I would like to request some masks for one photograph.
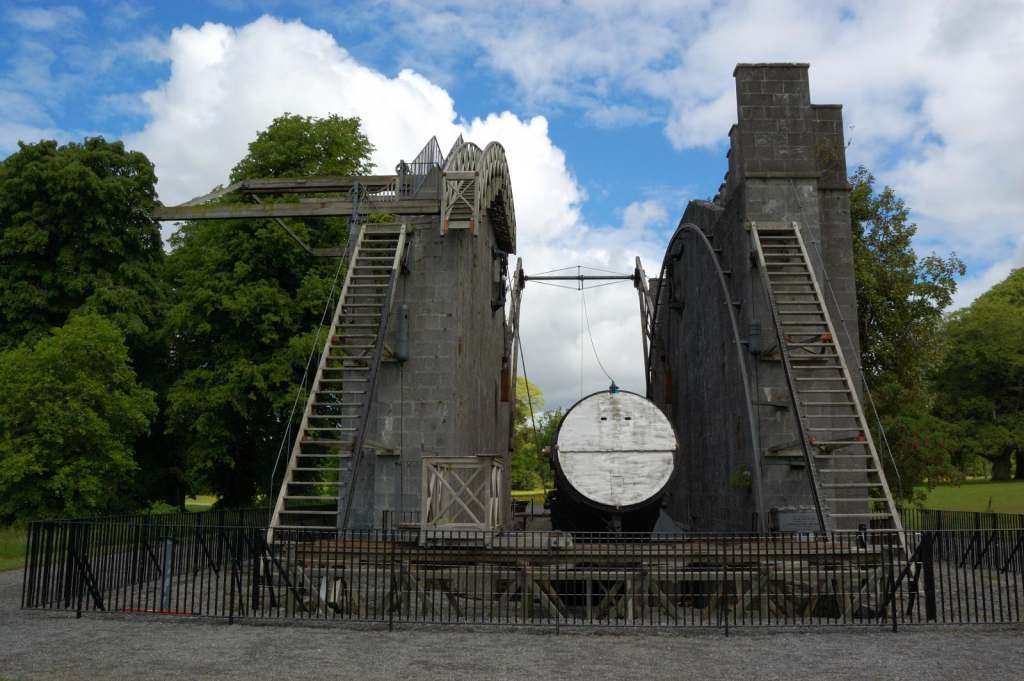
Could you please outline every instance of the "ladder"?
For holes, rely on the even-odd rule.
[[[366,441],[366,429],[378,371],[383,355],[388,316],[407,238],[407,225],[375,223],[362,225],[351,255],[350,262],[298,432],[277,497],[267,539],[272,542],[275,530],[344,530],[355,488],[356,473]],[[345,460],[350,460],[347,476],[342,475]]]
[[[864,526],[896,530],[901,546],[904,541],[900,517],[895,505],[856,390],[816,277],[810,263],[798,223],[755,223],[750,224],[758,262],[779,340],[778,347],[793,400],[801,444],[805,456],[818,517],[824,532],[840,531]]]

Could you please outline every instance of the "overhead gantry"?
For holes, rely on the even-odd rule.
[[[476,234],[485,223],[494,229],[500,247],[507,253],[515,252],[516,225],[513,198],[504,148],[494,141],[482,149],[460,136],[446,157],[433,137],[412,162],[400,162],[392,175],[257,178],[243,180],[178,205],[154,209],[151,217],[158,221],[246,219],[278,219],[334,216],[347,217],[357,222],[370,213],[388,214],[398,217],[439,216],[441,233],[466,228]],[[337,257],[344,254],[343,248],[312,249],[281,223],[291,236],[312,256]]]

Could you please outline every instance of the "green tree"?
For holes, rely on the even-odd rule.
[[[861,166],[851,178],[851,214],[862,367],[896,463],[895,471],[887,456],[883,456],[890,482],[908,498],[921,483],[934,484],[957,474],[950,462],[950,436],[949,427],[933,415],[934,397],[927,377],[941,357],[943,316],[956,290],[956,277],[965,273],[964,263],[954,255],[944,259],[935,254],[919,257],[910,244],[918,228],[910,219],[910,210],[889,186],[876,192],[874,176]]]
[[[168,344],[161,330],[168,295],[161,276],[165,256],[158,227],[148,216],[156,203],[154,167],[143,154],[126,150],[121,142],[108,142],[99,136],[63,146],[52,140],[23,145],[0,164],[0,350],[44,337],[53,327],[63,326],[71,314],[84,310],[97,312],[118,325],[124,334],[134,369],[140,382],[163,398],[169,381]],[[181,501],[179,458],[159,422],[136,444],[137,488],[121,492],[138,503],[161,497]]]
[[[536,386],[520,376],[516,383],[516,412],[510,480],[513,489],[526,490],[553,487],[553,474],[545,448],[553,446],[562,415],[561,409],[544,413],[544,400],[542,391]]]
[[[981,296],[972,305],[953,314],[946,327],[947,339],[944,358],[936,373],[936,383],[940,398],[937,402],[937,412],[954,426],[958,437],[957,454],[964,460],[978,455],[992,462],[992,477],[996,480],[1010,479],[1012,458],[1016,457],[1017,478],[1024,478],[1024,267],[1013,271],[1008,278]]]
[[[137,384],[122,331],[113,323],[90,311],[72,316],[66,325],[32,343],[23,344],[0,354],[0,521],[61,516],[76,516],[121,508],[128,503],[136,467],[132,449],[136,438],[146,430],[156,410],[153,393]]]
[[[43,336],[53,327],[62,326],[72,312],[84,307],[96,311],[115,321],[125,334],[134,355],[140,355],[154,343],[152,334],[159,324],[161,295],[159,269],[164,256],[159,229],[147,216],[155,204],[155,177],[152,165],[143,154],[124,150],[123,144],[97,137],[60,146],[54,141],[18,145],[20,149],[0,163],[0,289],[0,349]]]
[[[167,274],[177,298],[168,318],[177,378],[169,392],[169,427],[184,443],[186,476],[194,491],[209,491],[220,495],[225,506],[246,503],[266,488],[291,404],[311,346],[321,344],[313,339],[338,268],[338,260],[310,259],[276,223],[267,219],[187,222],[172,238],[173,250],[168,259]],[[260,133],[231,173],[231,182],[257,176],[353,175],[367,172],[372,146],[360,131],[358,119],[304,117],[285,114]],[[290,228],[307,243],[326,246],[342,244],[347,236],[347,221],[337,218],[291,221]]]

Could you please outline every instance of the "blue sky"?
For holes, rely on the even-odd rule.
[[[740,61],[810,61],[812,101],[844,104],[851,167],[863,162],[907,200],[920,227],[917,250],[960,253],[970,268],[957,300],[962,305],[1024,263],[1024,168],[1018,161],[1024,134],[1014,114],[1024,108],[1024,4],[1019,0],[975,2],[848,2],[675,0],[642,3],[596,0],[521,3],[453,2],[151,2],[136,0],[49,3],[12,1],[0,10],[0,155],[15,149],[18,140],[73,140],[97,133],[146,152],[156,165],[162,199],[171,203],[201,194],[223,180],[254,134],[279,113],[360,115],[378,150],[374,160],[383,171],[413,154],[434,133],[445,148],[460,133],[482,142],[501,140],[509,153],[520,231],[520,253],[529,272],[581,263],[625,271],[639,254],[652,272],[687,199],[713,196],[725,170],[726,132],[735,119],[732,67]],[[526,349],[535,349],[531,375],[555,405],[607,383],[582,340],[578,293],[547,289],[527,292],[524,327]],[[595,341],[609,371],[626,387],[640,388],[640,353],[634,294],[628,287],[610,287],[587,294]]]

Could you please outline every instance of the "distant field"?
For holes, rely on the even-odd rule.
[[[217,500],[217,497],[212,495],[201,495],[193,497],[187,497],[185,503],[186,510],[195,512],[202,511],[207,511],[211,509],[213,505]]]
[[[996,482],[985,480],[970,480],[958,485],[949,485],[939,486],[929,492],[925,501],[920,505],[924,508],[931,509],[965,511],[988,511],[1006,513],[1024,513],[1024,481]]]
[[[24,563],[24,557],[27,540],[26,528],[12,527],[0,527],[0,571],[8,570],[22,567]]]
[[[546,490],[541,488],[528,490],[512,490],[511,494],[514,500],[528,501],[532,500],[538,503],[543,502]]]

